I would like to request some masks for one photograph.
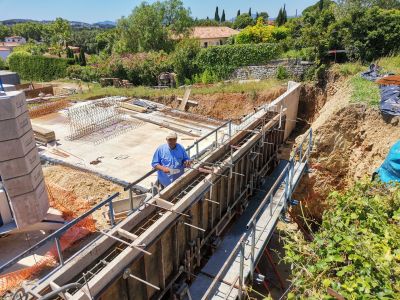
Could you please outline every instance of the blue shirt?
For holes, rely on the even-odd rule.
[[[159,170],[158,171],[158,179],[161,184],[166,187],[183,175],[184,171],[184,162],[188,161],[189,158],[185,150],[182,145],[178,144],[176,146],[174,149],[170,149],[167,143],[159,147],[154,154],[151,166],[154,168],[158,165],[164,166],[171,169],[178,169],[181,171],[178,173],[173,175],[167,174]]]

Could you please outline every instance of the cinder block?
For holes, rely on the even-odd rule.
[[[30,121],[28,112],[26,112],[13,119],[4,120],[0,120],[0,141],[4,141],[19,138],[24,135],[27,131],[32,130],[31,122]]]
[[[0,189],[0,213],[2,221],[4,225],[10,223],[12,220],[12,215],[5,191],[2,189]]]
[[[32,192],[15,197],[10,200],[11,208],[18,228],[20,229],[38,222],[41,222],[46,216],[49,208],[49,204],[47,192],[44,180],[43,180],[36,189]]]
[[[0,96],[0,120],[3,120],[12,119],[22,114],[28,110],[26,103],[26,100],[24,92],[18,91],[12,91],[10,92],[6,92],[6,96]]]
[[[40,162],[40,158],[38,154],[38,150],[35,146],[25,157],[9,160],[2,162],[0,160],[0,175],[4,180],[21,176],[25,175],[31,172]]]
[[[18,158],[21,158],[25,156],[36,146],[35,138],[34,137],[33,131],[29,131],[19,139],[10,140],[6,141],[0,141],[0,161],[5,161]]]
[[[4,187],[8,194],[11,199],[15,198],[14,197],[34,191],[37,187],[43,180],[43,174],[40,162],[32,171],[26,175],[18,177],[5,180],[3,182]]]

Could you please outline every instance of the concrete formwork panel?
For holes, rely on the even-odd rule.
[[[4,180],[22,176],[31,173],[34,168],[40,163],[40,158],[38,154],[38,150],[35,146],[25,157],[4,161],[0,161],[0,174]]]
[[[32,129],[31,123],[29,118],[29,114],[26,110],[26,112],[20,115],[13,119],[4,120],[0,120],[0,141],[4,141],[9,140],[20,138],[22,136],[27,132]]]
[[[6,96],[0,96],[0,120],[3,120],[12,119],[22,114],[28,110],[24,93],[22,92],[16,91],[6,92]]]
[[[44,177],[40,161],[35,168],[29,173],[25,175],[9,179],[3,181],[4,186],[8,193],[11,199],[16,196],[22,195],[28,193],[33,192],[43,180]]]
[[[6,141],[0,141],[0,161],[6,161],[18,158],[22,158],[26,156],[32,149],[36,147],[36,144],[33,131],[29,131],[20,138]]]
[[[49,208],[49,204],[48,197],[44,180],[43,180],[34,191],[18,196],[12,198],[10,202],[11,208],[18,228],[22,228],[35,223],[41,222],[46,215]]]

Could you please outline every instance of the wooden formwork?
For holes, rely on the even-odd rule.
[[[122,244],[105,235],[86,249],[68,265],[52,276],[52,282],[59,286],[74,282],[79,282],[85,285],[82,289],[69,292],[72,299],[86,299],[93,297],[100,299],[157,299],[161,297],[172,298],[175,281],[190,283],[197,269],[205,262],[207,254],[212,250],[212,245],[236,216],[240,215],[263,178],[274,169],[277,163],[277,152],[284,139],[286,113],[284,109],[281,115],[266,111],[264,115],[236,134],[227,142],[205,156],[195,168],[188,172],[172,185],[150,200],[148,205],[134,213],[107,233],[126,242]],[[213,172],[209,174],[200,172],[197,167],[205,167],[213,165]],[[160,289],[158,289],[131,277],[125,275],[130,274]],[[39,290],[43,291],[49,286],[46,281]],[[141,247],[152,254],[148,255],[140,251]]]

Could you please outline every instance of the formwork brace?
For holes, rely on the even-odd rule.
[[[129,268],[124,271],[123,276],[124,279],[132,278],[151,287],[159,291],[161,289],[158,286],[154,285],[151,283],[138,277],[131,274],[131,270]]]
[[[151,253],[131,243],[129,243],[110,234],[109,234],[103,230],[101,230],[97,232],[99,232],[104,235],[115,240],[124,244],[132,248],[134,248],[139,251],[145,253],[143,254],[152,255]]]

